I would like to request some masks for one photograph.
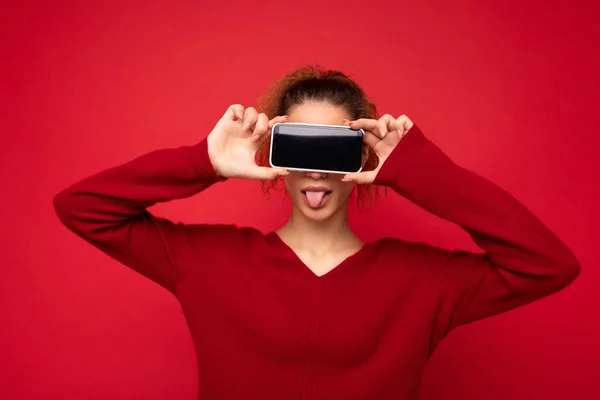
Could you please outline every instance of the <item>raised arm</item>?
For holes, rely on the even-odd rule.
[[[441,251],[439,278],[445,293],[445,308],[440,312],[447,321],[444,335],[455,327],[521,306],[558,291],[570,284],[580,274],[580,264],[570,249],[520,202],[504,190],[483,177],[456,164],[422,133],[420,129],[410,121],[405,132],[391,132],[386,135],[396,135],[394,148],[388,154],[377,173],[374,183],[387,186],[416,204],[436,215],[461,226],[485,253],[478,254],[461,250],[451,251]]]
[[[183,272],[177,256],[185,245],[188,232],[185,225],[176,223],[152,215],[147,208],[157,203],[188,197],[202,191],[220,180],[213,168],[208,156],[207,141],[203,140],[198,145],[153,151],[125,164],[92,175],[64,189],[54,197],[54,204],[58,217],[65,226],[82,238],[112,257],[173,292]],[[204,230],[207,235],[213,227],[205,226]],[[197,230],[195,234],[201,234],[203,229]]]
[[[245,109],[240,104],[230,107],[207,138],[195,145],[153,151],[124,164],[92,175],[64,189],[54,197],[54,206],[60,221],[70,230],[105,253],[171,291],[175,293],[178,283],[195,262],[189,259],[192,249],[195,253],[214,250],[214,245],[225,241],[221,239],[233,234],[238,230],[233,226],[219,225],[185,225],[152,215],[147,209],[154,204],[188,197],[198,193],[216,183],[231,177],[242,177],[250,179],[271,178],[282,171],[255,166],[252,156],[260,141],[252,140],[252,135],[258,135],[262,141],[268,136],[270,126],[281,119],[265,120],[266,116],[260,118],[252,108]],[[243,117],[251,126],[245,130],[242,126]],[[249,157],[243,159],[245,152]]]

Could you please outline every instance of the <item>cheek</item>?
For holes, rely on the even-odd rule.
[[[298,180],[292,175],[287,175],[289,176],[282,177],[283,183],[283,185],[287,194],[297,192],[299,189]]]
[[[336,191],[339,193],[339,199],[342,201],[346,201],[351,195],[354,189],[354,183],[349,182],[347,183],[342,183]]]
[[[283,186],[285,190],[286,193],[289,193],[291,190],[291,184],[289,180],[284,177],[282,180]]]

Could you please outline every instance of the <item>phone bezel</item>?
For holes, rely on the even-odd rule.
[[[353,131],[357,131],[361,133],[363,140],[365,134],[363,129],[353,129],[350,127],[343,125],[312,124],[305,123],[289,122],[276,122],[271,129],[270,145],[269,156],[269,163],[271,167],[277,168],[281,168],[292,171],[308,172],[312,172],[334,174],[344,174],[357,173],[362,171],[362,162],[360,168],[356,171],[339,171],[323,170],[311,169],[297,168],[282,166],[274,165],[272,159],[273,152],[274,132],[276,126],[285,124],[286,125],[308,126],[311,127],[328,127],[343,128],[348,129]]]

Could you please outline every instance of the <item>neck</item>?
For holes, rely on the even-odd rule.
[[[345,250],[351,247],[359,247],[363,244],[350,228],[347,216],[347,206],[335,213],[325,220],[313,220],[306,217],[297,209],[293,207],[291,216],[287,223],[281,228],[277,232],[281,239],[291,247],[299,251],[308,251],[319,254]]]

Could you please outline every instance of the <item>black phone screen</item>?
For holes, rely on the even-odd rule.
[[[307,124],[281,123],[273,127],[271,142],[271,164],[276,167],[303,170],[347,173],[356,172],[361,169],[362,148],[364,131],[360,129],[356,130],[348,127]]]

